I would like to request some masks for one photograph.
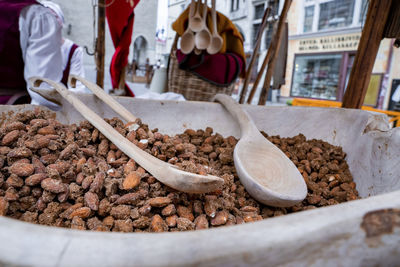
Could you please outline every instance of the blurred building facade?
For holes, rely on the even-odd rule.
[[[361,35],[362,28],[367,12],[367,0],[299,0],[293,2],[288,15],[289,29],[289,44],[286,73],[286,83],[281,89],[281,95],[287,97],[299,97],[341,101],[345,91]],[[393,86],[399,83],[400,69],[397,64],[392,64],[400,59],[399,49],[393,47],[393,40],[383,39],[375,63],[365,101],[365,105],[386,109],[390,102],[389,100]]]
[[[79,45],[87,48],[84,54],[84,65],[87,78],[93,81],[96,81],[96,69],[94,57],[89,54],[94,52],[94,42],[95,38],[94,34],[97,33],[96,22],[97,12],[96,14],[97,7],[92,5],[98,1],[86,0],[70,0],[66,1],[60,0],[51,0],[60,5],[64,13],[65,19],[65,24],[63,30],[63,36],[73,41]],[[145,65],[147,57],[150,64],[156,64],[158,57],[156,36],[159,0],[146,0],[140,1],[135,10],[135,19],[129,56],[129,64],[134,60],[140,64]],[[105,68],[105,88],[110,90],[111,84],[109,74],[109,65],[115,51],[109,31],[108,25],[106,25],[106,29]]]
[[[218,0],[216,3],[216,9],[230,19],[235,25],[243,36],[244,42],[244,48],[246,53],[252,53],[256,36],[265,10],[268,6],[273,9],[273,15],[277,15],[283,5],[283,1],[275,0]],[[175,34],[171,27],[172,24],[187,7],[191,0],[169,0],[168,5],[168,23],[169,27],[168,32],[167,48],[170,49],[174,40]],[[262,37],[264,41],[261,44],[261,51],[267,50],[272,34],[272,26],[271,29],[266,31]]]
[[[280,89],[280,94],[283,99],[289,99],[295,97],[342,101],[343,97],[359,42],[368,7],[368,0],[293,0],[288,15],[288,46],[284,84]],[[400,83],[400,65],[394,63],[400,60],[400,50],[393,47],[393,40],[385,39],[381,44],[376,60],[365,101],[366,105],[386,109],[391,105],[390,98],[396,88]],[[275,16],[279,14],[285,1],[263,0],[218,0],[216,9],[232,20],[244,37],[244,45],[246,53],[250,55],[253,49],[258,29],[265,9],[271,7]],[[171,25],[187,6],[190,1],[180,0],[169,0],[168,15],[168,24]],[[274,23],[269,22],[262,38],[260,55],[256,64],[260,67],[272,38]],[[168,34],[167,47],[170,48],[176,32],[170,28]],[[258,101],[254,98],[253,103]],[[261,80],[259,87],[263,84]]]

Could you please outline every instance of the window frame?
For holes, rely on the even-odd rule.
[[[356,51],[352,50],[347,50],[345,51],[320,52],[314,53],[298,53],[294,54],[292,72],[291,78],[290,93],[289,97],[294,98],[314,99],[323,100],[327,100],[325,99],[312,97],[302,96],[294,96],[292,93],[294,81],[295,69],[295,64],[297,56],[309,56],[328,55],[332,55],[339,54],[342,56],[340,64],[339,71],[338,86],[336,94],[336,101],[342,101],[344,96],[346,82],[347,68],[350,55],[355,55]],[[384,79],[384,73],[374,72],[370,75],[380,75],[381,77],[377,95],[377,100],[374,107],[377,107],[379,103],[379,96],[381,92]],[[348,71],[351,72],[351,67]]]
[[[265,3],[261,2],[262,3],[258,3],[254,5],[254,16],[253,20],[259,20],[263,18],[263,16],[265,9]],[[262,6],[262,12],[260,17],[257,17],[257,8]]]
[[[231,6],[230,11],[231,13],[234,12],[238,11],[240,8],[240,1],[242,0],[231,0]]]
[[[293,62],[292,73],[290,91],[290,97],[295,98],[315,99],[322,100],[329,100],[327,99],[317,98],[313,97],[301,96],[295,96],[292,94],[294,81],[295,71],[295,66],[296,58],[300,56],[310,56],[329,55],[336,55],[340,54],[341,56],[341,60],[339,64],[340,65],[339,70],[339,75],[337,88],[336,93],[336,100],[332,100],[335,101],[340,101],[339,99],[340,95],[340,91],[342,90],[341,86],[342,76],[342,70],[343,64],[344,52],[321,52],[319,53],[296,53],[294,56]]]
[[[354,5],[351,24],[343,27],[331,28],[319,30],[318,27],[320,15],[320,5],[326,3],[331,2],[336,0],[303,0],[303,4],[300,5],[301,9],[300,16],[300,23],[301,27],[298,28],[298,34],[307,34],[321,32],[328,32],[334,30],[340,30],[348,28],[358,27],[362,25],[360,21],[360,18],[362,3],[363,0],[354,0]],[[314,5],[314,15],[311,30],[312,31],[304,32],[305,9],[305,8]]]

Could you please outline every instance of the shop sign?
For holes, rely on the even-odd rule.
[[[342,36],[334,36],[322,37],[314,39],[300,40],[299,45],[299,51],[303,52],[306,51],[310,51],[315,52],[315,51],[338,50],[356,50],[358,46],[361,35],[357,34],[358,35]]]

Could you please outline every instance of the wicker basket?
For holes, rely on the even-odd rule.
[[[176,55],[178,36],[176,34],[174,42],[172,46],[168,66],[168,91],[178,93],[183,95],[187,100],[198,101],[210,101],[212,97],[216,94],[220,93],[230,95],[232,94],[235,84],[234,82],[227,86],[219,86],[202,79],[191,72],[180,69]]]

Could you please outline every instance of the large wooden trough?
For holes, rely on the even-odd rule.
[[[171,266],[185,265],[216,266],[339,266],[396,266],[400,261],[400,128],[391,129],[384,115],[358,110],[324,108],[244,106],[259,128],[269,134],[290,137],[302,133],[309,139],[317,138],[342,147],[347,154],[347,161],[362,199],[333,206],[306,211],[247,224],[191,232],[150,234],[134,233],[130,234],[81,231],[35,225],[0,216],[0,265],[25,266]],[[200,129],[209,126],[224,136],[232,135],[239,136],[239,128],[226,110],[217,103],[193,102],[156,101],[127,98],[119,98],[120,102],[152,128],[159,128],[160,132],[171,134],[183,132],[187,128]],[[92,95],[81,95],[80,99],[101,116],[107,118],[115,117],[115,113]],[[83,119],[67,102],[63,102],[62,110],[57,111],[57,119],[64,123],[76,123]],[[31,105],[21,106],[1,106],[2,120],[7,119],[10,111],[17,112],[33,109]]]

